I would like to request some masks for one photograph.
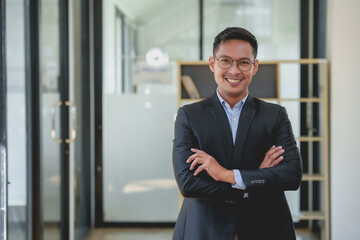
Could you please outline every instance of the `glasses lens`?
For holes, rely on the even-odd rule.
[[[230,68],[232,64],[232,59],[226,58],[222,57],[224,58],[219,58],[218,61],[220,67],[224,69]]]
[[[250,69],[252,65],[252,62],[249,60],[245,59],[243,60],[239,60],[239,68],[244,71],[246,71]]]

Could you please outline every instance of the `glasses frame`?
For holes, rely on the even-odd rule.
[[[245,72],[249,71],[252,67],[254,64],[256,60],[255,58],[252,62],[251,60],[247,58],[243,58],[241,59],[235,60],[229,57],[220,57],[218,58],[214,57],[214,59],[216,59],[218,63],[218,65],[221,69],[225,70],[230,69],[233,65],[234,61],[236,61],[237,62],[236,67],[240,69],[240,71]],[[231,65],[227,68],[221,67],[219,61],[220,63],[219,59],[221,58],[225,58],[231,60]],[[241,69],[241,67],[239,65],[240,61],[242,61],[243,60],[248,60],[252,63],[251,64],[248,70]]]

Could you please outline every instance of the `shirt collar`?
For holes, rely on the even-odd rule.
[[[234,109],[235,109],[242,106],[244,104],[248,97],[249,93],[248,91],[246,95],[244,98],[234,105]],[[219,100],[223,106],[224,107],[228,107],[226,106],[230,107],[230,105],[223,99],[219,93],[218,88],[216,90],[217,96]]]

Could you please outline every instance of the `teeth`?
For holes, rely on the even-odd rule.
[[[231,83],[236,83],[242,81],[238,79],[227,79],[227,81],[229,81]]]

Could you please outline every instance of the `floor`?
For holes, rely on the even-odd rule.
[[[87,240],[145,240],[143,239],[150,240],[171,240],[173,228],[157,228],[151,229],[145,228],[147,229],[139,228],[107,228],[105,229],[94,229],[91,233]],[[310,235],[307,231],[297,230],[297,240],[318,240],[320,239]]]

